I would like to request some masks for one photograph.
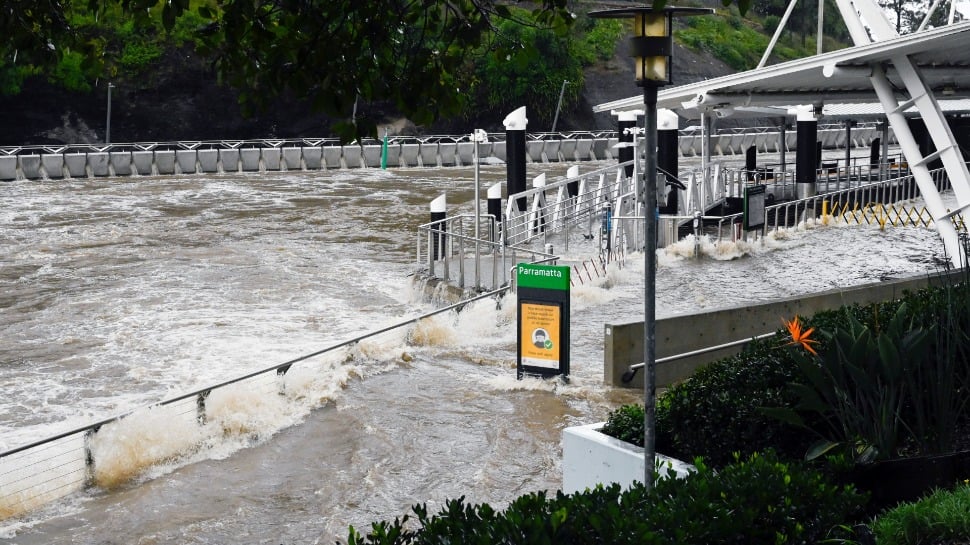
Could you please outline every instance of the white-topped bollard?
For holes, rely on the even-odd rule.
[[[487,212],[493,219],[490,238],[493,242],[499,240],[502,222],[502,189],[501,184],[499,181],[488,188],[487,193]]]
[[[432,226],[431,230],[432,236],[432,244],[429,246],[430,250],[431,262],[446,257],[446,234],[447,228],[445,220],[447,216],[446,211],[447,207],[445,194],[442,194],[430,202],[430,215],[432,223],[439,222]]]
[[[526,190],[526,151],[525,140],[528,121],[526,117],[526,108],[523,106],[512,112],[504,119],[503,123],[506,128],[507,193],[511,196]],[[526,211],[528,204],[526,199],[516,199],[515,207],[518,212]]]

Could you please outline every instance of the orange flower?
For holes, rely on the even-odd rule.
[[[798,345],[814,355],[818,355],[812,345],[818,344],[817,340],[811,338],[811,334],[814,332],[814,328],[809,328],[803,331],[802,326],[797,315],[791,321],[787,322],[783,321],[792,339],[786,346],[793,346]]]

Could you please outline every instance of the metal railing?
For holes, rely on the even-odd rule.
[[[766,220],[762,235],[795,225],[804,220],[817,218],[823,210],[823,202],[830,209],[840,205],[861,208],[871,204],[884,204],[917,198],[921,194],[912,176],[908,174],[886,180],[869,183],[861,182],[857,185],[823,193],[814,196],[767,206],[765,210]],[[717,218],[716,240],[719,242],[729,235],[732,241],[742,237],[741,228],[744,213],[737,213]],[[930,172],[939,191],[951,189],[950,181],[943,168]]]
[[[510,264],[516,263],[520,256],[527,256],[530,262],[545,262],[559,258],[554,253],[505,243],[500,234],[508,229],[505,223],[498,223],[493,215],[481,215],[479,232],[487,237],[476,239],[474,231],[475,215],[460,215],[427,223],[418,227],[416,252],[418,267],[424,267],[428,276],[446,281],[461,288],[471,287],[480,292],[486,284],[493,288],[507,285],[510,281]]]
[[[49,154],[93,152],[222,149],[271,148],[336,146],[349,145],[377,145],[383,142],[383,138],[366,138],[349,142],[343,142],[337,137],[307,137],[300,138],[225,139],[176,141],[91,143],[68,143],[14,146],[0,146],[0,156],[27,154]],[[604,130],[602,131],[567,131],[540,133],[526,133],[527,141],[568,140],[616,138],[616,130]],[[459,135],[402,135],[388,136],[388,144],[413,144],[456,143],[468,141],[468,134]],[[504,142],[507,134],[503,132],[488,133],[489,142]]]
[[[349,347],[369,338],[416,323],[432,316],[460,308],[474,301],[499,294],[509,290],[505,286],[417,316],[273,366],[194,391],[114,417],[108,418],[18,447],[0,453],[0,520],[23,514],[95,484],[98,459],[91,443],[111,425],[150,409],[165,409],[166,422],[201,428],[207,420],[207,404],[214,394],[231,386],[243,385],[263,395],[284,396],[300,396],[299,392],[287,392],[283,378],[294,365],[336,350]]]

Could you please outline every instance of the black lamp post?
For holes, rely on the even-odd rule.
[[[590,12],[590,18],[633,18],[634,35],[630,42],[635,62],[636,82],[644,90],[646,158],[640,200],[644,205],[644,267],[645,271],[644,298],[645,319],[644,324],[644,453],[645,459],[644,486],[648,489],[652,488],[656,459],[655,443],[656,381],[656,340],[655,317],[656,255],[658,225],[657,150],[657,95],[659,87],[671,83],[672,51],[672,17],[678,16],[700,15],[713,13],[713,9],[665,7],[656,9],[651,6],[631,6],[631,7]]]

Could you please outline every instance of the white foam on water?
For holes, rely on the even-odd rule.
[[[182,457],[197,449],[204,437],[202,429],[197,425],[194,414],[184,415],[180,406],[148,407],[117,421],[104,426],[88,441],[94,463],[93,481],[100,487],[111,489],[127,483],[150,467]]]

